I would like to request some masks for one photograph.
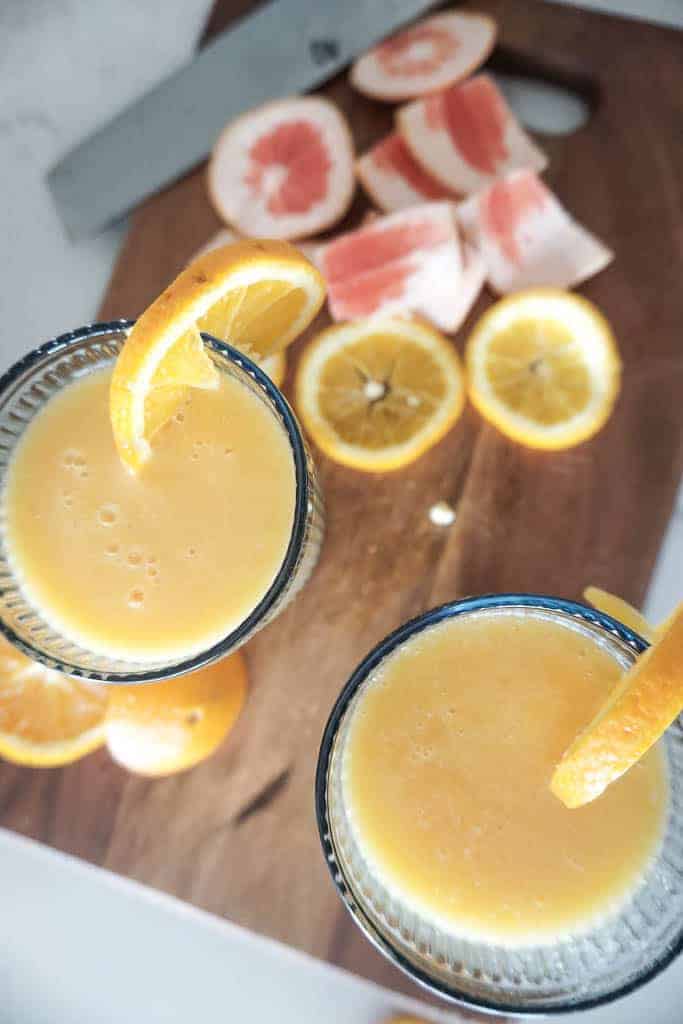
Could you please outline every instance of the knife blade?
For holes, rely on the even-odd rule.
[[[228,119],[270,99],[315,88],[336,73],[361,52],[435,4],[436,0],[281,0],[271,0],[211,41],[198,55],[62,158],[47,174],[48,184],[69,234],[76,238],[92,233],[122,216],[141,200],[179,177],[205,158]]]

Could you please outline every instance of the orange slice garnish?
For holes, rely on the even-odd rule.
[[[635,764],[662,735],[683,709],[683,606],[680,606],[666,625],[655,643],[643,654],[625,675],[593,720],[568,748],[554,771],[551,782],[551,790],[566,806],[574,808],[596,799],[609,785]]]
[[[237,347],[260,362],[282,350],[307,327],[322,305],[325,293],[323,280],[317,270],[296,249],[284,242],[245,240],[206,253],[186,268],[137,321],[117,359],[110,391],[110,413],[116,444],[122,461],[132,472],[138,472],[151,453],[150,442],[156,431],[170,419],[183,399],[187,388],[217,388],[219,374],[204,346],[199,331],[206,332]]]

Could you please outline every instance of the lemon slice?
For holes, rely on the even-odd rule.
[[[617,346],[608,323],[596,307],[580,296],[558,289],[540,288],[516,293],[496,303],[477,323],[467,343],[466,356],[469,396],[479,412],[504,434],[529,447],[541,449],[565,449],[580,443],[597,433],[608,419],[619,391],[621,367]]]
[[[106,740],[111,757],[131,772],[152,777],[167,775],[192,767],[212,754],[230,731],[244,703],[247,690],[247,673],[243,654],[238,653],[197,671],[158,683],[113,687],[106,723]]]
[[[639,635],[650,642],[654,641],[657,631],[637,609],[625,600],[609,592],[594,586],[587,586],[583,593],[584,598],[589,604],[627,626]]]
[[[573,808],[594,800],[614,781],[638,761],[661,736],[683,709],[683,605],[669,621],[656,641],[624,676],[593,720],[568,748],[554,771],[551,782],[551,790],[567,806]]]
[[[307,327],[321,307],[325,293],[323,279],[310,262],[286,242],[244,240],[206,253],[186,268],[137,321],[119,355],[112,378],[110,412],[115,441],[122,461],[133,473],[139,470],[151,453],[150,438],[174,414],[188,387],[207,388],[218,387],[218,372],[203,345],[200,330],[231,343],[259,361],[279,352]]]
[[[296,382],[297,407],[306,428],[320,449],[337,462],[362,470],[373,472],[396,470],[411,462],[442,438],[459,417],[465,398],[464,379],[459,358],[452,344],[434,329],[416,321],[397,318],[379,318],[334,326],[320,333],[307,348],[299,366]]]
[[[0,756],[17,764],[49,767],[63,765],[74,761],[102,745],[104,741],[104,720],[108,703],[108,689],[103,686],[73,679],[29,659],[2,638],[0,642]]]

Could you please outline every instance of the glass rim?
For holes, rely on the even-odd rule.
[[[287,548],[278,572],[261,600],[242,622],[213,645],[166,668],[130,671],[104,670],[85,668],[42,651],[18,635],[6,621],[0,609],[0,634],[31,659],[70,676],[111,685],[159,682],[195,671],[224,657],[255,629],[282,595],[296,566],[304,544],[311,491],[305,444],[299,425],[285,397],[262,369],[239,350],[205,332],[200,332],[205,345],[245,372],[258,384],[274,407],[288,438],[293,459],[296,487],[292,527]],[[66,352],[76,343],[129,331],[137,320],[123,318],[111,321],[94,322],[61,334],[31,350],[10,366],[0,377],[0,402],[16,382],[46,358]]]
[[[399,969],[426,991],[446,1001],[469,1009],[494,1015],[533,1018],[579,1012],[608,1004],[629,994],[656,977],[683,952],[683,925],[675,942],[666,947],[660,956],[618,989],[564,1003],[538,1003],[531,1006],[509,1004],[476,996],[431,975],[408,959],[374,923],[359,904],[337,855],[329,823],[328,786],[331,758],[338,731],[347,710],[361,685],[385,658],[405,642],[429,627],[459,615],[482,610],[517,607],[564,613],[598,627],[624,643],[638,656],[651,645],[644,638],[618,620],[583,603],[544,595],[525,593],[489,594],[447,602],[409,620],[390,633],[365,656],[344,685],[333,706],[326,724],[319,749],[315,778],[315,812],[319,836],[329,873],[344,906],[370,943]]]

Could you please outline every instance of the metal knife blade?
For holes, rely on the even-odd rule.
[[[204,158],[229,118],[270,99],[314,88],[343,68],[352,58],[435,4],[434,0],[272,0],[213,40],[191,61],[70,152],[48,172],[47,181],[63,220],[72,238],[92,233],[123,215],[145,197],[181,176]]]

